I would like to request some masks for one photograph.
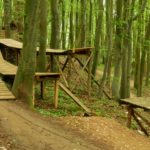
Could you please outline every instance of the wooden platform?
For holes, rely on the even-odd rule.
[[[150,97],[136,97],[134,98],[120,99],[120,103],[122,104],[126,104],[127,106],[128,115],[127,116],[127,126],[130,127],[131,127],[131,124],[132,118],[134,119],[141,129],[145,134],[145,135],[149,136],[149,134],[147,130],[143,124],[142,124],[143,122],[148,126],[150,127],[150,121],[137,111],[136,108],[140,108],[148,111],[149,113],[150,109]]]
[[[61,55],[76,54],[89,54],[93,49],[93,47],[84,47],[86,48],[82,48],[66,49],[67,50],[59,49],[53,49],[47,48],[46,50],[46,54],[51,55],[49,54]],[[18,50],[19,53],[22,48],[23,46],[23,43],[20,42],[12,39],[6,38],[4,39],[0,39],[0,47],[5,47],[13,49]],[[37,47],[37,52],[39,51],[39,47]]]
[[[16,98],[15,97],[10,91],[2,80],[0,78],[0,100],[15,100]]]
[[[137,97],[133,98],[123,99],[119,100],[121,101],[121,103],[129,104],[133,106],[134,107],[142,108],[148,110],[150,110],[150,97]]]

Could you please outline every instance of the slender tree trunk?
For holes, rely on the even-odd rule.
[[[148,86],[149,85],[149,81],[150,71],[150,46],[148,46],[147,55],[147,67],[146,78],[145,85]]]
[[[60,22],[59,7],[59,0],[51,0],[51,6],[52,22],[51,29],[52,33],[51,31],[51,36],[50,47],[53,48],[60,48]]]
[[[89,33],[88,40],[89,38],[88,43],[90,47],[92,43],[92,39],[93,33],[92,34],[93,23],[93,15],[94,17],[93,10],[93,0],[90,0],[90,10],[89,14],[90,12],[89,17]]]
[[[15,23],[17,27],[17,30],[19,35],[17,39],[22,40],[23,28],[23,23],[24,21],[23,14],[22,10],[24,10],[24,1],[22,0],[13,0],[13,4],[15,12],[13,12],[14,16],[14,20],[13,20]]]
[[[36,51],[37,33],[38,20],[39,8],[40,0],[26,0],[25,11],[26,16],[25,19],[25,24],[23,48],[21,52],[21,58],[20,63],[18,67],[17,76],[16,74],[15,79],[12,90],[15,96],[19,99],[21,99],[25,101],[32,107],[34,106],[34,91],[33,87],[34,83],[34,77],[36,65]]]
[[[128,38],[129,38],[127,34],[128,23],[129,9],[128,11],[129,1],[131,0],[126,0],[128,1],[124,1],[124,5],[123,16],[124,19],[123,19],[125,23],[123,27],[123,35],[124,33],[123,38],[124,38],[123,41],[123,53],[122,68],[122,72],[121,81],[120,94],[121,98],[126,98],[127,96],[127,70],[128,54],[128,46],[127,48],[128,42]]]
[[[66,47],[66,26],[65,28],[66,24],[66,9],[65,4],[66,6],[65,1],[62,1],[62,48],[65,49]]]
[[[107,53],[105,65],[103,75],[101,81],[100,96],[102,93],[103,87],[105,86],[107,77],[108,77],[107,74],[108,76],[107,72],[108,74],[108,66],[110,63],[112,51],[112,46],[113,48],[112,41],[112,30],[113,32],[112,28],[113,24],[112,26],[112,21],[113,17],[112,19],[113,9],[113,2],[110,0],[106,0],[106,27],[107,31],[106,29],[107,35]]]
[[[60,28],[60,22],[59,7],[59,0],[51,0],[51,10],[52,18],[51,31],[51,35],[50,48],[56,49],[60,48],[61,39]],[[56,71],[56,67],[55,63],[56,64],[54,60],[54,58],[51,54],[50,62],[51,60],[51,71]]]
[[[11,9],[12,1],[10,0],[4,0],[4,20],[5,32],[5,36],[6,38],[10,38],[11,36],[10,26],[11,20]]]
[[[84,47],[85,47],[86,41],[86,0],[81,0],[81,12],[80,27],[80,38],[78,39],[80,39],[79,43],[81,43],[77,46]]]
[[[101,40],[101,34],[103,19],[103,9],[104,11],[103,4],[103,0],[99,0],[98,3],[99,9],[98,16],[96,22],[95,38],[95,45],[94,43],[95,47],[94,56],[93,60],[92,73],[94,76],[95,76],[98,63],[98,61],[100,57],[100,47],[101,43],[100,38]]]
[[[76,17],[75,21],[76,19],[75,24],[76,27],[75,28],[75,45],[77,48],[79,44],[78,43],[79,39],[78,41],[80,31],[79,28],[79,0],[77,0],[76,3],[76,15],[75,15]]]
[[[69,42],[70,48],[73,48],[74,46],[74,13],[73,15],[74,9],[73,10],[74,6],[73,8],[74,2],[74,0],[71,0],[70,4],[71,3],[70,19],[70,27],[69,38]]]
[[[47,0],[40,0],[40,14],[39,12],[40,20],[40,25],[39,23],[40,29],[40,35],[39,39],[40,41],[40,45],[38,57],[38,71],[43,72],[45,71],[46,65],[46,51],[47,35],[47,3],[48,5]]]
[[[146,57],[146,53],[149,49],[149,45],[150,35],[150,18],[148,24],[146,27],[145,37],[144,44],[142,51],[141,62],[141,66],[140,73],[141,71],[140,76],[140,80],[141,88],[140,95],[142,95],[142,89],[144,76],[145,70]]]
[[[120,97],[120,87],[121,71],[121,66],[122,54],[121,56],[122,50],[122,24],[120,23],[122,19],[123,2],[123,0],[117,0],[116,3],[117,10],[116,15],[117,13],[116,20],[116,39],[115,56],[114,69],[114,73],[112,85],[112,94],[115,99],[121,98]]]

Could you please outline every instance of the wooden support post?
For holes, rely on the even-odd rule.
[[[34,109],[35,101],[35,81],[33,81],[33,94],[32,92],[33,96],[32,103]]]
[[[131,124],[132,114],[133,116],[133,110],[132,106],[128,105],[127,108],[128,112],[127,121],[127,127],[130,128]]]
[[[92,54],[89,55],[90,60],[89,58],[88,69],[88,99],[90,99],[91,93],[91,74],[92,60]]]
[[[40,84],[41,96],[42,99],[44,99],[44,81],[41,81]]]
[[[61,68],[57,59],[54,57],[55,61],[60,73],[61,73],[61,74],[66,86],[69,88],[69,85],[66,79],[62,69]]]
[[[54,106],[56,110],[58,106],[58,93],[59,87],[59,83],[58,79],[55,79],[54,83],[55,81],[54,86]]]
[[[69,60],[68,55],[63,66],[61,70],[64,71],[64,69],[65,69],[67,64]]]

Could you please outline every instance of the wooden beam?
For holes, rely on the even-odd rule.
[[[111,100],[113,98],[107,93],[109,92],[105,92],[107,91],[103,88],[103,92],[107,98]],[[93,74],[91,74],[91,77],[95,84],[99,87],[100,87],[100,83],[99,85],[98,81],[95,80],[95,78]],[[82,67],[84,67],[84,65],[76,56],[75,58]],[[84,69],[87,74],[88,72],[88,70],[86,66],[85,69]]]
[[[134,109],[134,113],[139,117],[149,126],[150,126],[150,122],[142,116],[136,111]]]
[[[137,123],[139,125],[141,129],[145,134],[145,135],[149,136],[148,132],[146,130],[138,119],[133,112],[133,117]]]
[[[84,109],[87,113],[91,114],[92,113],[90,109],[85,106],[74,94],[61,83],[59,83],[60,88],[74,100],[78,105]]]

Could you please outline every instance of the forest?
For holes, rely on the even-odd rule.
[[[0,62],[7,64],[7,73],[9,67],[9,74],[5,77],[2,64],[0,66],[0,79],[8,80],[7,86],[16,98],[25,102],[32,108],[45,115],[54,116],[81,115],[85,111],[84,116],[90,116],[94,115],[108,117],[118,119],[123,125],[126,119],[125,109],[126,107],[128,112],[127,119],[127,126],[137,130],[140,128],[148,137],[150,131],[149,127],[150,123],[149,121],[150,99],[147,97],[150,97],[150,0],[0,0],[0,49],[2,53],[0,57]],[[137,117],[142,119],[147,125],[142,125]],[[6,63],[5,60],[8,60],[11,65]],[[149,113],[145,115],[145,109]],[[130,122],[133,116],[134,122]],[[40,87],[36,84],[40,82]],[[54,82],[54,87],[50,84]],[[54,98],[54,102],[49,102]],[[137,111],[133,109],[138,107]],[[7,76],[11,76],[9,80]]]
[[[66,49],[80,47],[94,47],[94,52],[92,70],[92,74],[95,76],[98,67],[103,65],[103,75],[98,79],[101,85],[100,90],[105,86],[111,87],[111,93],[115,99],[130,97],[131,80],[133,80],[137,96],[142,96],[143,92],[143,87],[149,85],[149,74],[150,70],[149,65],[150,61],[149,48],[149,1],[145,0],[129,0],[125,1],[121,0],[110,1],[98,0],[88,0],[90,1],[82,0],[69,0],[71,1],[63,0],[56,0],[55,2],[51,1],[41,2],[40,6],[41,12],[33,16],[36,22],[36,26],[40,23],[38,31],[38,43],[44,45],[44,41],[48,47],[56,49]],[[1,29],[6,28],[6,37],[13,37],[19,40],[23,40],[24,19],[24,0],[5,0],[0,2],[1,3],[0,14],[1,15],[0,20]],[[33,22],[30,23],[34,26]],[[30,41],[32,39],[26,39]],[[38,17],[36,21],[36,16]]]

